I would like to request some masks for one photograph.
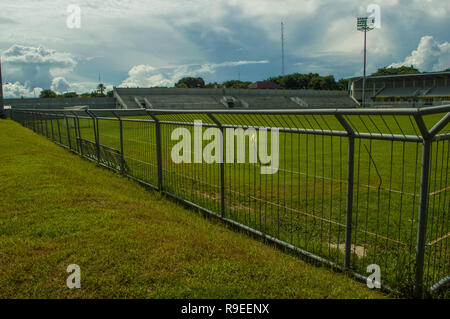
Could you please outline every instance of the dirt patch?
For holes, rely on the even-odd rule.
[[[352,244],[351,247],[351,252],[352,252],[358,256],[359,258],[363,258],[366,254],[366,248],[361,246],[356,246]],[[343,252],[345,252],[345,244],[339,244],[339,245],[332,243],[329,244],[330,247],[335,249],[338,248]]]

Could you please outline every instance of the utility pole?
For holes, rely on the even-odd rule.
[[[285,23],[281,22],[281,41],[282,59],[282,72],[281,72],[284,77],[285,71],[285,60],[284,43],[284,24]]]

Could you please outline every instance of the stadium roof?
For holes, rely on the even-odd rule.
[[[367,76],[366,79],[378,79],[397,78],[402,78],[419,77],[434,76],[432,77],[439,76],[450,76],[450,72],[431,72],[427,73],[423,73],[407,74],[394,75],[374,76]],[[359,80],[363,78],[362,76],[360,76],[356,77],[350,78],[350,80]]]

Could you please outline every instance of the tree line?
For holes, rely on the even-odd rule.
[[[347,90],[348,80],[343,79],[336,82],[334,76],[321,76],[315,73],[304,74],[296,73],[287,75],[269,78],[263,81],[270,81],[276,83],[286,89],[301,89],[324,90]],[[190,77],[186,77],[179,80],[174,86],[178,88],[219,88],[242,89],[248,89],[248,86],[253,82],[236,80],[226,81],[222,83],[205,83],[204,79],[200,77],[196,78]]]
[[[87,97],[113,97],[113,92],[112,90],[108,91],[105,93],[106,89],[105,85],[101,83],[97,86],[97,89],[91,92],[87,92],[85,93],[79,94],[76,92],[68,92],[61,94],[59,94],[50,89],[46,89],[41,91],[40,96],[40,98],[66,98]]]

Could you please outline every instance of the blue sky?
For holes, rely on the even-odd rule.
[[[298,72],[303,73],[316,72],[322,75],[334,75],[338,78],[360,75],[362,71],[362,33],[355,30],[356,17],[368,15],[367,9],[370,4],[378,4],[381,10],[381,27],[368,33],[368,72],[387,66],[414,65],[424,71],[436,71],[450,67],[450,0],[383,0],[375,1],[325,0],[208,0],[51,0],[2,0],[0,4],[0,52],[3,62],[4,90],[6,96],[32,96],[49,87],[61,93],[74,90],[80,93],[94,89],[101,73],[101,81],[109,86],[161,86],[171,85],[183,76],[201,76],[208,82],[220,82],[240,78],[247,81],[259,80],[281,74],[280,22],[285,23],[286,55],[286,73]],[[79,29],[67,27],[68,5],[77,5],[80,9],[81,24]]]

